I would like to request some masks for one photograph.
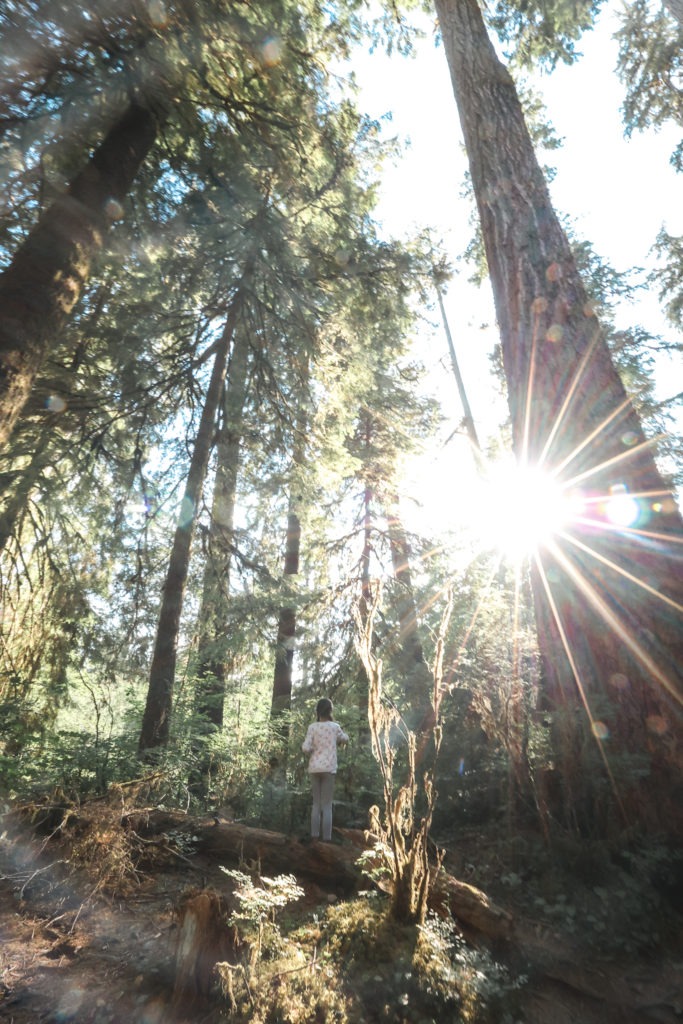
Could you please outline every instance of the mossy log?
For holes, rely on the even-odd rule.
[[[165,833],[172,842],[174,835],[191,836],[193,849],[214,861],[239,862],[251,870],[266,873],[289,873],[315,882],[325,888],[338,889],[349,894],[370,883],[357,864],[358,857],[369,845],[362,830],[334,829],[342,843],[304,842],[282,833],[247,826],[240,823],[190,818],[179,813],[153,810],[128,815],[128,823],[138,834],[147,836]],[[512,931],[512,917],[508,912],[494,904],[482,891],[440,870],[433,873],[428,905],[438,913],[448,911],[471,931],[492,939],[508,938]]]
[[[470,929],[482,934],[491,939],[507,939],[511,937],[513,928],[513,919],[510,913],[495,904],[484,892],[473,886],[458,880],[444,871],[433,872],[430,883],[429,906],[438,913],[449,910],[455,918],[462,922]]]

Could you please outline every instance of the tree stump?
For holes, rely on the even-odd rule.
[[[213,890],[201,890],[189,894],[179,908],[179,922],[175,961],[175,974],[172,1004],[175,1011],[206,1005],[217,985],[216,963],[220,961],[235,962],[238,942],[236,930],[227,923],[229,908],[224,898]]]

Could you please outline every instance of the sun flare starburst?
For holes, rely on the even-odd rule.
[[[512,460],[492,466],[483,485],[483,496],[479,526],[483,542],[488,546],[497,548],[503,556],[514,562],[531,555],[560,532],[568,522],[579,514],[583,503],[575,494],[568,492],[552,474],[537,466],[518,464]]]

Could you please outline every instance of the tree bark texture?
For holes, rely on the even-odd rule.
[[[435,0],[466,146],[483,235],[500,332],[516,456],[553,474],[580,511],[537,557],[533,570],[533,589],[548,702],[552,709],[583,707],[606,766],[612,749],[650,756],[654,774],[648,786],[683,766],[681,711],[683,696],[683,523],[671,491],[660,474],[636,413],[626,394],[581,281],[568,241],[555,214],[528,132],[512,78],[494,53],[477,0]],[[636,503],[638,519],[628,527],[611,521],[610,508],[621,496]],[[607,721],[600,719],[603,696],[608,699]]]
[[[239,290],[233,301],[216,354],[193,451],[164,586],[139,743],[139,752],[144,756],[146,752],[167,744],[169,738],[180,621],[189,565],[191,542],[206,474],[219,404],[224,385],[229,350],[240,306]]]
[[[178,926],[176,942],[175,971],[172,1004],[177,1014],[190,1013],[208,1005],[211,996],[218,988],[218,978],[215,968],[218,961],[236,962],[240,943],[236,929],[227,922],[233,908],[230,900],[224,895],[208,889],[188,893],[178,909]]]
[[[148,109],[133,101],[120,119],[110,130],[86,166],[41,218],[17,251],[11,263],[0,277],[0,444],[6,443],[27,400],[36,375],[48,351],[71,314],[88,280],[94,260],[102,248],[106,232],[119,203],[124,200],[141,165],[156,139],[158,128],[157,117]]]

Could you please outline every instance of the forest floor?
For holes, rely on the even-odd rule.
[[[431,933],[432,953],[419,962],[406,953],[404,932],[392,926],[382,932],[387,902],[380,894],[347,896],[335,887],[300,881],[306,895],[288,908],[281,928],[299,948],[301,958],[268,973],[263,954],[266,983],[258,983],[258,972],[233,1003],[232,1018],[227,994],[184,1009],[173,1002],[179,932],[179,907],[189,891],[226,891],[227,876],[212,858],[154,845],[154,856],[134,864],[114,832],[108,842],[102,814],[95,843],[91,827],[73,833],[57,828],[49,837],[17,828],[17,815],[7,815],[0,828],[0,1019],[11,1024],[169,1024],[176,1021],[198,1024],[252,1020],[269,1024],[322,1024],[384,1021],[399,1024],[480,1024],[679,1024],[683,1019],[683,932],[680,918],[650,893],[629,885],[623,873],[613,867],[598,885],[593,880],[594,863],[568,890],[566,873],[560,878],[555,861],[522,857],[525,867],[514,870],[501,861],[497,840],[472,833],[446,851],[447,869],[487,890],[514,916],[514,931],[510,939],[491,945],[470,936],[450,951],[450,968],[443,965],[448,935]],[[636,927],[637,935],[618,932]]]

